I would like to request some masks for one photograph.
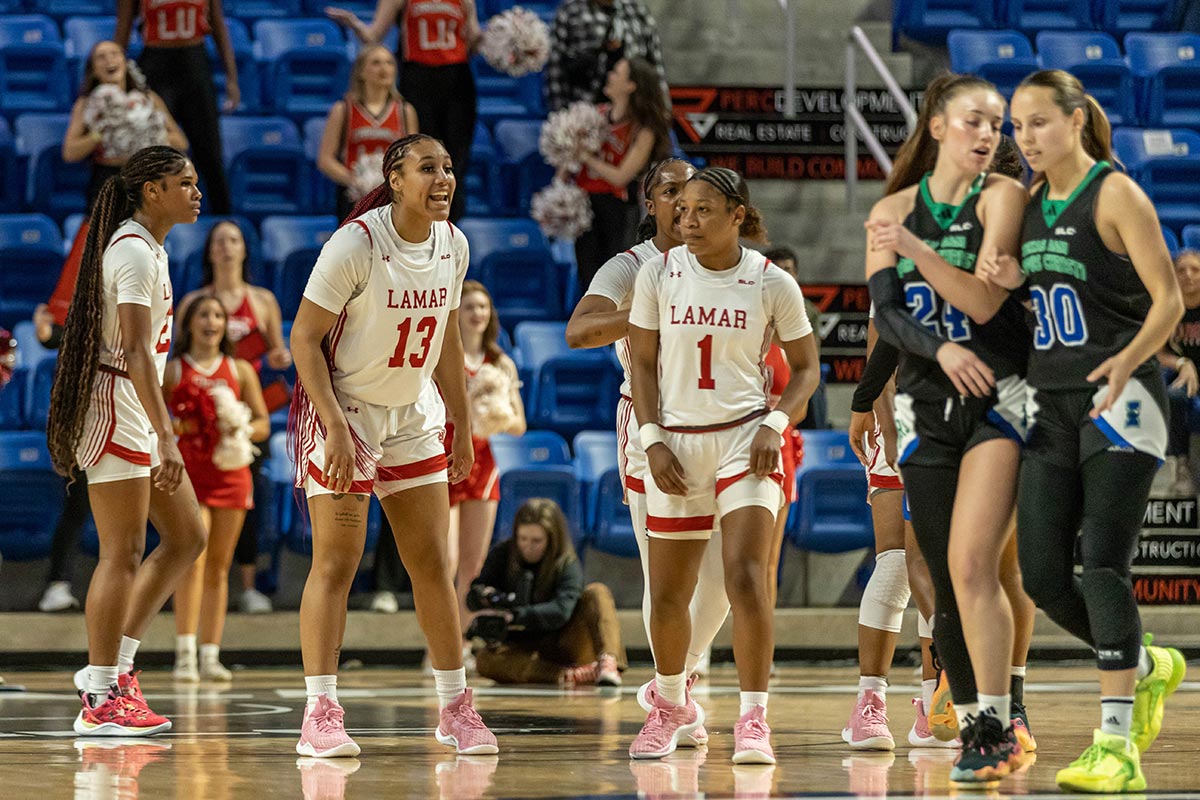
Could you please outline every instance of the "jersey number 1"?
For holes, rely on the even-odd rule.
[[[711,390],[715,389],[715,381],[712,375],[712,333],[698,341],[697,346],[700,351],[700,377],[698,383],[698,388],[702,390]]]
[[[408,354],[407,345],[413,322],[412,318],[405,318],[403,322],[397,326],[399,333],[399,338],[394,352],[388,363],[389,368],[406,367],[406,358],[409,366],[416,368],[421,368],[427,359],[436,327],[436,317],[429,316],[421,319],[416,326],[417,335],[424,334],[419,344],[420,352]]]

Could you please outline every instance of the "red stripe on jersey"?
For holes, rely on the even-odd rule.
[[[382,466],[378,467],[377,472],[378,479],[384,481],[394,481],[410,479],[426,476],[447,469],[448,463],[445,454],[439,454],[423,460],[402,465],[388,467]]]
[[[119,242],[129,238],[135,238],[144,242],[153,252],[154,250],[153,246],[143,237],[135,233],[130,233],[121,236],[111,242],[109,246],[110,248]]]
[[[373,481],[368,480],[366,481],[352,481],[350,488],[346,493],[353,494],[371,494],[373,487]],[[323,479],[321,470],[310,462],[308,465],[308,477],[312,478],[316,483],[324,488],[329,488],[329,486]]]
[[[714,519],[713,515],[690,517],[673,517],[669,518],[647,515],[647,530],[659,533],[674,533],[712,530]]]
[[[718,496],[725,490],[742,479],[751,475],[751,471],[747,470],[732,476],[718,479],[716,483],[715,494]],[[784,475],[779,472],[772,472],[767,477],[774,481],[782,487]]]
[[[329,358],[329,364],[331,369],[336,369],[336,365],[335,361],[337,348],[345,326],[348,315],[344,307],[336,321],[330,337]]]
[[[646,493],[644,480],[630,476],[626,476],[625,481],[625,488],[640,494],[644,494]]]
[[[362,227],[368,238],[369,245],[373,250],[373,238],[369,228],[362,220],[357,218],[350,221],[352,224],[356,224]]]
[[[141,466],[151,466],[151,458],[150,453],[146,452],[135,451],[111,441],[109,441],[102,452],[105,454],[110,454],[133,464]]]

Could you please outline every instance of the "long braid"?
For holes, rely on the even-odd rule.
[[[369,211],[387,205],[393,201],[393,193],[389,183],[389,176],[392,171],[399,168],[403,160],[413,145],[420,141],[433,141],[442,144],[439,140],[426,134],[417,133],[405,136],[392,142],[385,152],[382,167],[382,183],[359,200],[341,223],[343,225]]]
[[[109,241],[121,222],[131,216],[141,205],[143,184],[183,171],[187,163],[186,155],[170,147],[154,146],[136,152],[117,175],[110,177],[102,186],[91,213],[88,233],[73,296],[66,319],[51,397],[47,430],[48,445],[55,469],[64,476],[69,475],[76,463],[75,451],[83,430],[98,367],[104,316],[103,256]]]

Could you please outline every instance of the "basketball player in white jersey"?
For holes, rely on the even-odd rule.
[[[90,665],[74,675],[83,705],[73,729],[81,736],[143,736],[170,730],[171,722],[147,707],[132,665],[141,636],[185,572],[204,549],[207,537],[192,486],[186,474],[160,387],[171,339],[172,290],[163,239],[175,224],[196,222],[201,198],[193,165],[181,152],[163,145],[140,150],[101,188],[93,209],[90,229],[66,323],[51,398],[47,437],[55,468],[65,476],[77,467],[85,470],[101,549],[86,603]],[[143,561],[147,521],[153,520],[162,543]]]
[[[753,238],[761,233],[761,218],[749,202],[747,184],[735,171],[707,167],[686,183],[679,202],[680,228],[685,244],[646,264],[639,273],[629,320],[633,400],[651,479],[645,482],[651,589],[651,629],[656,665],[655,686],[646,723],[629,750],[633,758],[660,758],[673,752],[681,739],[704,723],[703,710],[689,697],[685,684],[686,655],[691,634],[688,607],[715,520],[720,519],[726,591],[734,614],[734,652],[741,689],[741,716],[735,728],[734,763],[775,763],[766,722],[767,686],[774,647],[769,569],[776,518],[782,506],[781,434],[789,424],[803,418],[820,376],[816,347],[797,282],[758,253],[740,247],[739,236]],[[764,354],[777,334],[793,374],[774,411],[768,412]]]
[[[696,169],[684,159],[670,158],[653,165],[644,176],[642,189],[648,213],[638,230],[639,243],[614,256],[601,267],[568,323],[566,337],[571,348],[594,348],[616,343],[616,352],[624,373],[617,409],[618,464],[642,564],[644,587],[642,613],[648,642],[652,640],[650,629],[650,591],[645,498],[646,460],[639,440],[631,395],[627,327],[637,276],[642,265],[662,256],[667,250],[682,244],[676,207],[683,186]],[[706,549],[690,611],[692,630],[685,671],[693,682],[697,667],[728,614],[729,602],[725,592],[719,530],[714,530],[714,545]],[[680,742],[685,746],[706,744],[708,734],[702,726]],[[653,680],[642,686],[637,696],[645,709],[650,710],[647,698],[654,687]]]
[[[336,673],[345,626],[347,597],[363,553],[370,493],[377,495],[395,534],[399,554],[412,579],[418,620],[428,644],[441,711],[435,737],[464,755],[497,753],[497,741],[474,710],[463,667],[457,601],[446,555],[449,511],[447,481],[460,482],[472,470],[473,454],[457,308],[470,255],[464,234],[447,221],[456,183],[450,159],[442,143],[426,135],[416,134],[395,141],[384,155],[384,183],[360,201],[348,221],[326,242],[310,278],[291,334],[298,380],[288,428],[296,457],[296,486],[305,490],[313,533],[313,562],[301,603],[301,642],[308,697],[297,753],[319,757],[354,756],[361,750],[346,733],[336,687]],[[448,463],[443,444],[447,415],[458,427]]]

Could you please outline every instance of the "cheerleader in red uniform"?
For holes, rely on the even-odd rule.
[[[466,280],[463,285],[459,321],[471,409],[475,463],[467,479],[450,487],[449,557],[452,565],[457,564],[456,586],[460,607],[460,620],[465,633],[473,615],[466,609],[466,598],[472,581],[480,574],[491,540],[499,498],[499,473],[488,442],[489,435],[500,433],[519,436],[527,430],[515,364],[497,343],[500,325],[490,293],[479,281]],[[453,424],[447,424],[447,448],[453,438]],[[468,646],[464,643],[464,658],[469,656]]]
[[[797,498],[796,472],[803,461],[804,452],[803,441],[800,431],[789,425],[782,434],[781,457],[783,469],[783,507],[777,516],[772,547],[773,554],[770,575],[777,576],[784,532],[788,517],[788,510]],[[770,347],[765,360],[768,379],[768,406],[774,410],[791,377],[791,371],[782,347],[774,341]],[[772,580],[767,583],[774,607],[778,588],[778,580]]]
[[[228,337],[228,315],[217,297],[202,297],[188,307],[181,322],[177,350],[180,356],[167,364],[162,392],[175,418],[181,452],[209,533],[208,548],[178,585],[174,597],[177,638],[175,676],[178,681],[229,680],[232,674],[219,663],[219,648],[227,604],[228,575],[247,510],[253,506],[253,481],[249,466],[254,454],[248,443],[265,441],[270,434],[269,419],[256,372],[249,362],[233,358],[233,346]],[[197,662],[197,631],[201,643]]]

